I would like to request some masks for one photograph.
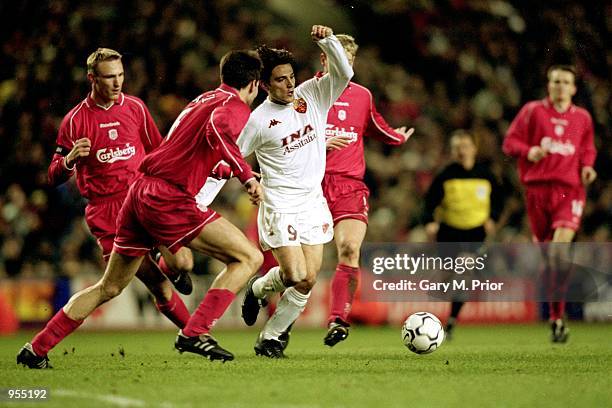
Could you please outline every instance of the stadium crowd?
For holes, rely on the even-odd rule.
[[[540,4],[511,1],[482,2],[465,0],[408,2],[385,0],[374,2],[328,2],[347,11],[355,28],[353,34],[361,45],[354,79],[372,90],[381,114],[394,126],[408,125],[417,128],[414,136],[402,148],[390,148],[380,143],[366,144],[367,181],[372,193],[369,231],[366,241],[424,241],[423,197],[433,177],[448,162],[447,141],[453,129],[470,129],[477,137],[481,159],[488,162],[502,184],[505,204],[495,239],[506,242],[524,242],[531,239],[514,162],[501,152],[502,139],[511,119],[525,101],[545,96],[545,71],[552,63],[573,63],[578,69],[578,93],[574,101],[593,115],[599,178],[590,188],[579,240],[609,241],[612,217],[612,186],[609,169],[612,165],[611,120],[612,54],[605,44],[610,35],[611,4],[598,0],[586,3],[553,1]],[[83,220],[84,203],[72,182],[55,189],[47,185],[47,171],[61,117],[87,93],[85,57],[98,46],[107,46],[123,52],[126,71],[125,91],[144,99],[164,135],[177,115],[192,98],[218,84],[218,58],[230,49],[250,47],[262,42],[294,50],[298,64],[297,79],[302,82],[320,69],[317,49],[295,43],[291,19],[276,14],[265,2],[230,0],[203,2],[108,1],[103,4],[59,0],[40,4],[29,1],[0,5],[4,22],[0,42],[0,138],[3,142],[0,161],[0,277],[38,277],[71,276],[85,269],[102,270],[99,251]],[[228,184],[215,207],[243,229],[252,229],[256,213],[237,184]]]

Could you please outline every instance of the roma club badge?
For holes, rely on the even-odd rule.
[[[295,100],[294,101],[294,109],[299,113],[305,113],[307,110],[307,105],[306,101],[302,98],[300,98]]]

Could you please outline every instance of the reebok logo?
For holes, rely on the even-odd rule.
[[[275,119],[271,119],[269,124],[269,128],[271,128],[276,125],[281,123],[281,122]]]
[[[120,126],[120,122],[116,121],[117,122],[101,123],[100,122],[99,127],[102,128],[113,127]]]

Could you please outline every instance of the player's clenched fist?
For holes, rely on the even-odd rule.
[[[72,149],[65,158],[65,164],[67,168],[73,167],[75,163],[79,158],[88,156],[90,154],[91,144],[90,139],[86,138],[82,138],[77,140],[76,140],[74,144]]]
[[[255,205],[259,205],[263,200],[263,190],[260,183],[256,179],[252,179],[245,184],[245,187],[250,197],[250,201]]]
[[[313,40],[314,41],[318,41],[329,36],[333,34],[333,30],[329,27],[320,25],[313,25],[311,32],[311,36]]]
[[[532,146],[529,150],[528,152],[527,159],[532,162],[536,163],[542,159],[543,158],[547,156],[547,151],[541,147],[539,146]]]

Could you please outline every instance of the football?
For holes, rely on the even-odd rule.
[[[419,354],[427,354],[432,352],[439,348],[443,342],[445,334],[442,324],[436,316],[427,312],[418,312],[409,316],[405,321],[402,328],[402,339],[406,347],[413,352]]]

